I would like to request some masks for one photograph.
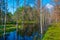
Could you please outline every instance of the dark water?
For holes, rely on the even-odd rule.
[[[22,36],[18,34],[19,35],[16,35],[16,31],[12,32],[8,33],[10,34],[5,35],[5,39],[7,40],[33,40],[35,35],[39,36],[37,34],[39,33],[35,33],[30,36]],[[4,37],[2,36],[1,35],[0,40],[4,40]],[[17,38],[18,39],[16,39],[16,38]]]

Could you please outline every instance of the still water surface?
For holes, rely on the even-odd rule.
[[[34,36],[37,35],[38,37],[38,33],[35,33],[30,36],[22,36],[18,34],[17,36],[16,35],[16,31],[12,31],[14,32],[10,32],[8,35],[7,33],[5,37],[6,39],[7,40],[16,40],[16,37],[17,37],[17,40],[33,40]],[[1,35],[0,40],[4,40],[4,37],[2,36]]]

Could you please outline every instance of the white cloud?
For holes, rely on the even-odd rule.
[[[48,3],[47,5],[46,3],[46,8],[51,9],[54,7],[54,6]]]

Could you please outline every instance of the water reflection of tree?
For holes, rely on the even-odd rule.
[[[18,20],[20,24],[22,20],[22,17],[24,17],[24,21],[23,19],[24,22],[24,26],[23,24],[25,31],[26,29],[30,29],[30,31],[35,30],[31,28],[34,28],[35,24],[38,25],[39,21],[39,17],[36,9],[34,9],[30,7],[26,7],[26,9],[24,6],[24,12],[25,12],[24,16],[20,16],[24,13],[21,14],[21,11],[19,14],[15,15],[15,17],[19,15],[18,19],[20,20]],[[21,8],[19,11],[22,10]],[[16,14],[16,13],[15,12],[15,14]],[[32,25],[31,26],[31,24],[32,24]],[[34,26],[33,27],[33,25],[34,25]],[[28,31],[29,30],[27,30],[27,31]]]

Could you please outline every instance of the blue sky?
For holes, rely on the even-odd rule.
[[[54,5],[54,1],[50,0],[42,0],[41,4],[42,2],[42,6],[44,6],[49,3],[49,4]]]
[[[8,11],[13,13],[13,0],[9,0],[8,3]],[[48,3],[54,5],[54,2],[50,0],[42,0],[41,4],[43,5],[41,6],[44,6],[48,4]],[[30,5],[33,5],[33,0],[29,0],[31,1],[27,0],[28,3],[30,3]],[[20,6],[22,6],[24,2],[23,0],[20,0],[20,4],[19,2]],[[14,12],[16,9],[16,1],[14,1]]]

